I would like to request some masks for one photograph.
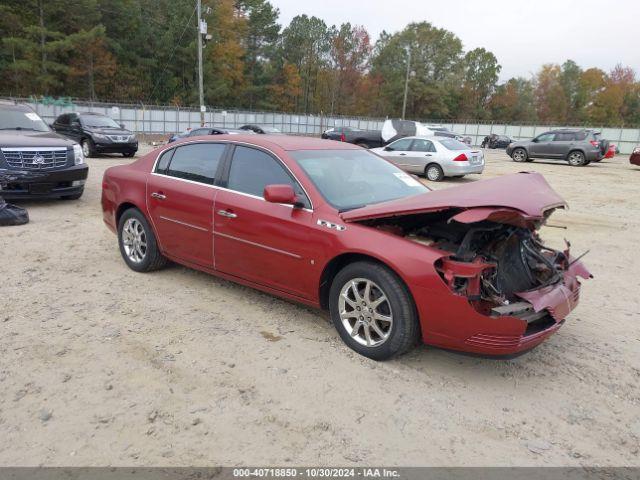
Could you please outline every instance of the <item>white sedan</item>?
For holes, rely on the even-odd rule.
[[[472,149],[466,144],[451,138],[443,138],[415,136],[401,138],[384,147],[369,150],[390,161],[407,172],[422,175],[432,181],[441,181],[446,177],[461,177],[468,174],[479,174],[483,172],[485,163],[482,151]]]

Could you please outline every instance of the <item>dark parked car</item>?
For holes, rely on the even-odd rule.
[[[126,157],[133,157],[138,149],[138,142],[134,133],[128,130],[124,126],[117,123],[111,118],[102,114],[86,112],[87,113],[68,113],[60,115],[55,121],[52,126],[55,131],[77,142],[81,145],[85,157],[91,157],[103,153],[119,153]]]
[[[385,143],[381,136],[381,132],[373,130],[364,130],[352,127],[334,127],[326,130],[322,133],[321,138],[335,140],[355,144],[364,148],[382,147]]]
[[[181,134],[175,134],[170,137],[167,143],[171,143],[183,138],[197,136],[210,135],[233,134],[249,134],[253,133],[243,130],[218,127],[208,127],[199,127],[189,128]]]
[[[12,102],[0,102],[0,170],[4,171],[3,177],[8,179],[2,189],[2,196],[9,199],[37,196],[51,198],[78,199],[82,196],[88,168],[84,161],[82,150],[78,144],[55,133],[30,107]]]
[[[609,148],[609,141],[601,139],[600,132],[588,129],[560,129],[543,133],[531,140],[514,142],[507,147],[506,152],[514,161],[519,162],[531,161],[535,158],[566,160],[571,166],[582,166],[587,165],[591,162],[601,160]]]
[[[513,141],[509,136],[503,135],[492,134],[487,136],[485,136],[481,145],[482,148],[497,149],[506,149]]]
[[[280,130],[276,128],[271,126],[250,124],[240,127],[241,130],[247,131],[251,131],[257,134],[283,134]]]

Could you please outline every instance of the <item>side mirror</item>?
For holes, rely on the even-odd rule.
[[[285,184],[274,184],[265,186],[263,194],[264,198],[267,202],[284,204],[296,206],[301,206],[301,203],[297,199],[296,193],[291,185]]]
[[[534,138],[531,140],[533,143],[537,143],[538,142],[538,138],[536,138],[538,137]]]
[[[120,125],[121,129],[125,129],[125,126],[122,122]]]
[[[384,151],[393,151],[394,149],[392,147],[388,146],[387,145],[384,149]]]

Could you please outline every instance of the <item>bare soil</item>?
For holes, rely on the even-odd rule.
[[[325,314],[175,265],[154,274],[138,274],[128,269],[120,258],[115,237],[102,223],[99,200],[102,174],[107,167],[130,161],[116,156],[91,159],[86,195],[79,201],[25,201],[32,220],[27,226],[0,228],[0,465],[100,466],[269,465],[584,465],[639,466],[640,462],[640,261],[637,248],[640,237],[640,170],[621,157],[576,169],[561,162],[513,163],[502,151],[489,151],[485,178],[523,170],[539,171],[570,204],[570,210],[554,213],[550,223],[567,229],[544,227],[543,237],[558,248],[567,236],[576,254],[590,250],[585,260],[596,278],[584,284],[581,303],[557,334],[530,353],[511,360],[482,359],[422,346],[396,360],[377,364],[344,347]],[[466,184],[482,177],[478,176],[432,184],[436,189]]]

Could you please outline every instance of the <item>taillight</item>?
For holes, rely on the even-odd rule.
[[[344,133],[342,133],[340,137],[340,141],[342,142],[346,142],[346,137]]]
[[[594,140],[593,140],[589,142],[591,143],[591,145],[595,147],[599,147],[599,142]]]
[[[453,159],[453,161],[468,161],[468,156],[467,158],[466,154],[462,153]]]

